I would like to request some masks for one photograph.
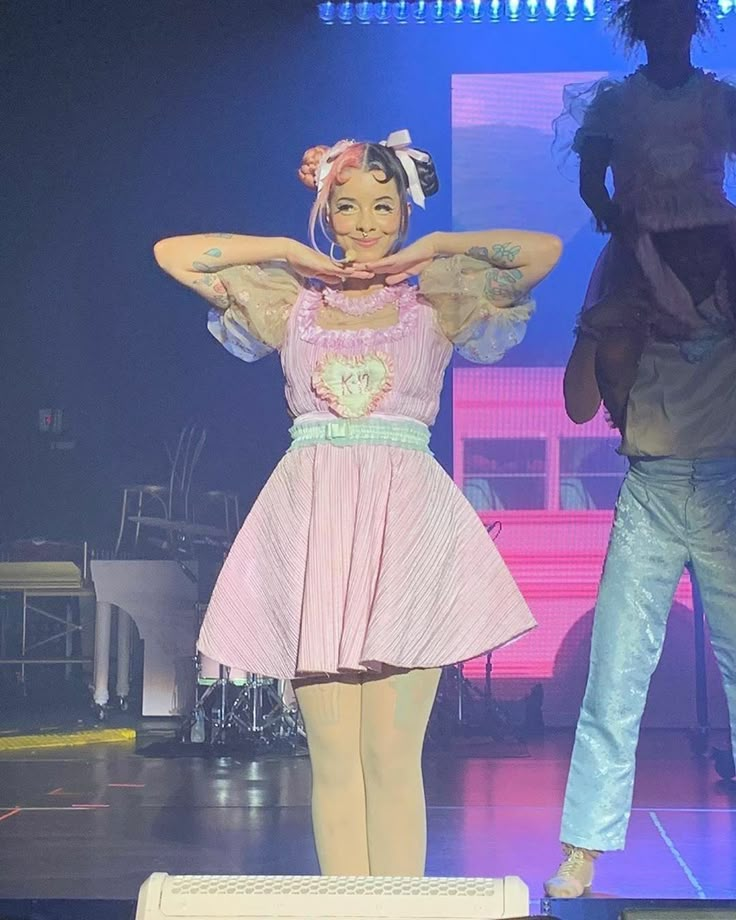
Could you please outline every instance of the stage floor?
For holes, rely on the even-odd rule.
[[[306,757],[218,758],[190,757],[154,758],[137,755],[131,745],[119,745],[3,754],[0,758],[0,899],[135,899],[140,884],[153,870],[181,874],[316,874],[317,867],[311,840],[309,813],[309,765]],[[448,876],[522,876],[538,900],[543,880],[558,863],[557,833],[572,736],[564,732],[531,745],[528,757],[482,758],[432,753],[426,759],[429,818],[428,874]],[[736,785],[719,780],[708,759],[693,757],[686,733],[649,731],[642,739],[635,803],[627,850],[600,859],[596,897],[736,898]]]

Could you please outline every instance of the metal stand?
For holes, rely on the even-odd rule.
[[[241,679],[233,680],[230,667],[220,664],[217,677],[207,686],[202,685],[200,657],[196,656],[194,660],[197,673],[197,695],[194,709],[184,729],[184,740],[194,743],[205,743],[219,748],[234,740],[240,740],[255,746],[276,747],[292,752],[305,743],[305,732],[296,702],[287,701],[286,682],[246,672]],[[197,608],[200,627],[207,607],[206,602],[199,602]]]
[[[464,665],[460,663],[443,669],[436,705],[430,723],[428,738],[438,746],[442,746],[444,740],[454,737],[485,737],[497,741],[512,739],[520,741],[520,731],[512,725],[503,710],[493,698],[492,689],[492,653],[487,653],[483,686],[481,690],[464,674]]]
[[[285,682],[249,674],[241,686],[230,680],[230,669],[220,664],[218,678],[199,695],[189,722],[189,741],[221,746],[236,738],[261,746],[271,747],[275,745],[294,750],[305,741],[305,733],[296,705],[286,705],[284,690]]]
[[[89,550],[86,542],[75,549],[76,561],[70,561],[69,548],[65,546],[65,555],[60,561],[25,559],[18,561],[0,558],[0,591],[20,595],[20,615],[18,624],[11,624],[12,610],[7,598],[0,619],[0,664],[16,668],[20,686],[24,695],[27,691],[28,669],[33,666],[63,665],[67,680],[72,676],[74,666],[89,667],[92,663],[90,659],[75,652],[82,630],[81,617],[76,616],[76,601],[94,595],[88,572]],[[45,546],[44,541],[39,541],[39,548]],[[25,550],[31,556],[33,551]]]

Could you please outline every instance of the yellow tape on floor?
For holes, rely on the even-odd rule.
[[[0,752],[45,748],[80,746],[104,743],[127,742],[136,740],[136,731],[129,728],[111,729],[92,730],[63,733],[54,733],[7,737],[0,737]]]

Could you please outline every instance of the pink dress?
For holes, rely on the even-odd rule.
[[[328,331],[317,324],[323,294],[293,279],[293,303],[288,304],[289,275],[278,268],[283,310],[253,302],[269,288],[268,270],[248,266],[219,272],[224,292],[218,308],[210,312],[210,330],[229,350],[249,361],[271,349],[258,339],[258,316],[285,317],[278,347],[285,377],[288,405],[295,420],[293,444],[264,487],[229,552],[210,601],[198,644],[204,655],[232,667],[277,678],[318,673],[334,674],[394,667],[430,668],[465,660],[510,642],[536,625],[527,605],[477,514],[426,447],[453,346],[439,326],[437,311],[416,288],[405,284],[395,289],[399,323],[382,330]],[[530,301],[502,311],[476,295],[476,316],[459,338],[466,355],[494,360],[520,338],[533,307]],[[427,273],[427,288],[439,289],[462,280],[456,264],[447,264]],[[350,312],[370,311],[370,298],[360,298]]]

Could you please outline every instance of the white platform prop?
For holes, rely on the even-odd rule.
[[[109,698],[108,686],[112,615],[115,607],[119,610],[118,653],[121,657],[118,676],[125,675],[124,682],[118,681],[118,695],[127,695],[127,669],[122,663],[130,653],[130,618],[135,623],[144,642],[142,716],[178,716],[188,714],[194,706],[196,619],[197,588],[174,561],[91,561],[91,573],[96,599],[96,616],[94,674],[94,701],[99,706],[105,706]]]
[[[141,887],[135,920],[164,920],[168,918],[187,918],[191,920],[274,920],[279,917],[294,920],[376,920],[440,920],[496,920],[526,917],[529,913],[529,890],[520,878],[481,879],[273,876],[171,876],[165,873],[154,873]]]

